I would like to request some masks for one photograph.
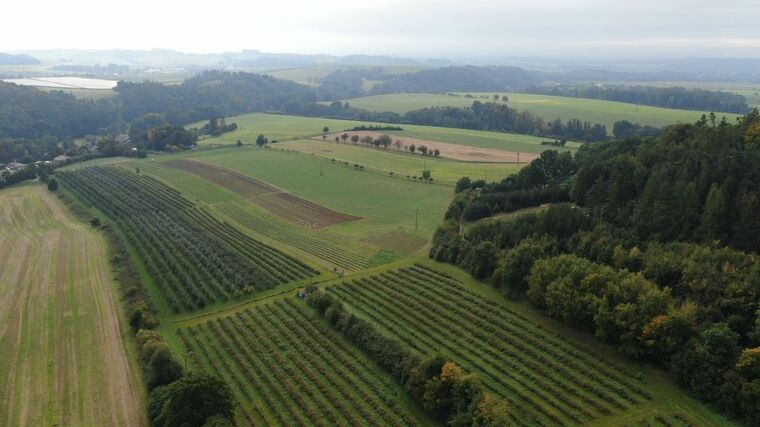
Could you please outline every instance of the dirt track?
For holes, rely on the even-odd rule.
[[[478,162],[501,163],[528,163],[540,156],[534,153],[518,152],[482,148],[470,146],[437,141],[391,135],[394,141],[399,140],[406,146],[414,145],[418,148],[421,144],[432,150],[437,149],[440,151],[440,157],[463,161]],[[346,133],[350,136],[357,135],[361,138],[367,136],[369,136],[375,139],[382,135],[382,132],[374,131],[349,131],[337,133],[327,135],[327,141],[334,141],[335,137]],[[392,144],[387,150],[397,150]],[[322,140],[321,136],[311,138],[317,140]],[[351,144],[350,139],[348,139],[348,144]]]
[[[68,218],[59,201],[41,186],[26,186],[0,192],[0,305],[0,425],[88,425],[145,426],[140,391],[141,386],[125,351],[118,301],[106,257],[104,240],[92,230]]]
[[[166,165],[195,174],[230,191],[248,198],[253,202],[275,215],[290,222],[309,228],[320,228],[344,222],[359,220],[359,217],[338,212],[285,191],[266,183],[225,168],[196,160],[185,159],[166,161]]]

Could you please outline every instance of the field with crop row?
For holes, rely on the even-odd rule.
[[[277,250],[244,235],[233,227],[197,210],[175,190],[154,179],[119,168],[89,168],[80,171],[60,173],[65,187],[115,221],[139,254],[169,307],[175,312],[197,309],[216,302],[222,302],[284,283],[316,275],[316,270]]]
[[[361,256],[345,250],[331,243],[308,235],[304,232],[296,232],[275,223],[230,203],[225,203],[218,206],[219,210],[242,225],[261,235],[302,250],[345,269],[357,271],[367,267],[367,259]]]
[[[364,239],[400,229],[413,236],[428,239],[441,219],[451,196],[452,188],[443,186],[423,184],[402,178],[391,178],[383,174],[374,173],[327,162],[323,158],[302,153],[254,148],[231,148],[193,152],[178,158],[196,159],[271,185],[298,197],[338,212],[362,218],[358,221],[347,221],[319,229],[345,239],[345,235],[351,238]],[[163,166],[163,162],[140,161],[137,165]],[[258,204],[262,201],[255,197],[250,203]],[[417,228],[415,231],[415,210],[418,214]]]
[[[195,367],[218,375],[226,380],[233,389],[238,402],[237,417],[241,424],[252,425],[310,426],[335,426],[386,425],[393,426],[416,425],[416,419],[399,403],[401,398],[389,379],[365,358],[318,319],[304,303],[291,298],[285,298],[196,325],[178,328],[177,334],[183,346],[190,354]]]
[[[360,315],[375,323],[388,334],[402,341],[413,351],[427,355],[439,352],[480,375],[488,390],[509,400],[511,413],[517,425],[580,425],[601,417],[628,410],[650,400],[652,395],[643,389],[631,372],[585,351],[514,312],[480,297],[452,278],[423,266],[419,265],[390,271],[328,288]]]
[[[643,418],[631,423],[626,423],[624,427],[696,427],[697,425],[687,417],[680,413],[665,413],[661,414],[657,413]]]

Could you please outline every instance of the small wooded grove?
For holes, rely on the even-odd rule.
[[[564,323],[592,332],[599,338],[618,347],[625,355],[662,367],[694,395],[751,424],[760,423],[760,221],[760,114],[755,110],[735,125],[704,118],[695,124],[670,126],[659,138],[634,138],[584,147],[575,154],[548,152],[518,173],[498,183],[460,181],[457,194],[435,236],[429,256],[438,260],[460,264],[475,277],[487,280],[511,298],[526,298],[531,304]],[[490,221],[476,221],[485,217],[545,205]]]
[[[451,426],[501,426],[508,425],[508,409],[507,402],[496,398],[486,392],[478,376],[473,373],[467,373],[454,362],[445,360],[441,357],[421,358],[413,354],[399,342],[382,334],[371,323],[348,312],[338,297],[311,286],[307,291],[306,301],[312,306],[347,338],[361,349],[373,360],[392,375],[404,388],[411,398],[418,403],[435,418]]]

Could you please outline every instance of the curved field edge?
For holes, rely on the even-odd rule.
[[[141,426],[147,424],[144,407],[144,393],[130,337],[107,258],[108,248],[104,238],[75,219],[70,211],[51,193],[38,184],[26,184],[0,191],[0,227],[1,255],[7,268],[0,271],[0,288],[7,290],[0,297],[0,313],[3,319],[0,329],[0,377],[4,377],[0,391],[0,425],[120,425]]]

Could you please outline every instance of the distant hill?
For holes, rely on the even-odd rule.
[[[12,54],[4,53],[0,52],[0,65],[36,65],[40,63],[39,60],[29,55],[23,54]]]
[[[503,91],[516,90],[540,83],[544,79],[541,73],[529,71],[518,67],[500,66],[480,67],[468,66],[460,67],[447,67],[393,76],[373,88],[372,93],[378,94],[404,92],[442,92],[465,91]]]

